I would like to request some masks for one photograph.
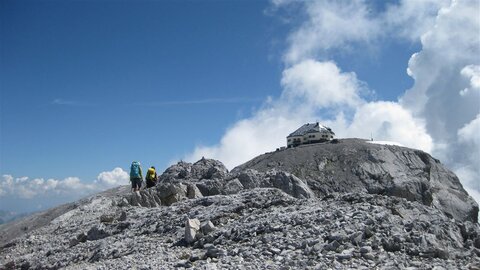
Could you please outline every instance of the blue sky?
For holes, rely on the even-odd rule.
[[[155,165],[161,173],[171,162],[182,159],[192,160],[204,155],[226,161],[230,168],[280,144],[291,129],[301,122],[320,120],[334,127],[345,137],[364,136],[355,125],[356,118],[368,123],[359,112],[370,108],[363,105],[378,102],[392,102],[410,112],[405,128],[412,123],[425,133],[426,150],[435,154],[436,142],[443,142],[428,129],[428,117],[402,100],[409,88],[412,96],[423,91],[407,73],[411,56],[425,47],[419,37],[435,25],[439,8],[448,8],[450,4],[447,0],[429,7],[410,1],[368,1],[352,4],[327,1],[295,2],[283,0],[271,1],[6,1],[0,2],[0,78],[1,103],[0,124],[0,173],[3,177],[3,196],[0,188],[0,204],[18,211],[29,211],[35,204],[39,210],[54,204],[44,201],[49,193],[16,196],[12,188],[8,189],[7,178],[20,185],[27,182],[40,189],[50,179],[63,183],[68,178],[83,191],[75,194],[87,194],[96,190],[94,183],[129,184],[120,170],[103,178],[98,175],[118,167],[127,170],[132,160],[139,160],[144,166]],[[281,118],[265,123],[261,115],[268,111],[292,111],[286,103],[308,108],[312,91],[328,96],[320,86],[301,89],[307,73],[302,67],[315,74],[315,68],[322,74],[329,72],[345,81],[335,92],[335,96],[351,86],[355,101],[350,102],[345,95],[333,98],[327,107],[320,101],[307,113],[294,111],[295,121],[282,125]],[[274,143],[257,146],[235,138],[242,137],[242,126],[256,127],[267,129],[269,122],[284,128],[275,131]],[[50,189],[61,198],[56,203],[74,198],[56,183]],[[417,34],[407,26],[413,13],[425,31]],[[342,30],[342,24],[331,24],[324,18],[329,18],[330,10],[350,26]],[[236,154],[222,146],[231,140],[247,152]],[[398,140],[394,131],[380,131],[376,133],[380,139]],[[462,65],[472,65],[475,74],[478,57]],[[473,117],[469,115],[459,126],[468,125]],[[422,148],[420,144],[401,141],[408,146]],[[437,154],[447,156],[455,151],[450,149]],[[340,114],[352,123],[341,124]],[[365,26],[365,33],[360,29],[350,33],[350,29]],[[321,85],[332,85],[326,81],[314,81]],[[292,51],[301,58],[288,58]],[[458,166],[473,164],[475,158]],[[293,92],[294,100],[287,98]]]
[[[61,178],[74,174],[84,178],[93,178],[107,167],[126,166],[134,159],[164,167],[170,159],[178,158],[198,143],[211,143],[217,140],[227,125],[259,105],[267,95],[276,95],[281,66],[277,58],[269,59],[268,54],[276,54],[271,37],[281,30],[263,12],[267,2],[143,2],[66,2],[62,1],[36,2],[2,2],[2,142],[2,173]]]

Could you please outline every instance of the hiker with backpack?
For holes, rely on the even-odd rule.
[[[133,161],[131,165],[130,172],[130,180],[132,184],[132,191],[135,192],[140,190],[142,183],[142,179],[143,179],[142,175],[142,171],[140,163],[136,161]]]
[[[154,166],[151,166],[148,170],[146,176],[146,187],[149,188],[154,187],[156,184],[157,178],[157,174]]]

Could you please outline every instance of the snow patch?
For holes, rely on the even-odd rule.
[[[368,143],[374,144],[391,145],[399,146],[403,147],[405,146],[397,142],[387,141],[365,141]]]

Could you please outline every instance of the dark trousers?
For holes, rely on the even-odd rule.
[[[141,178],[135,178],[131,179],[132,184],[132,188],[134,189],[136,188],[140,189],[141,188],[142,180]]]
[[[146,188],[149,188],[154,187],[156,183],[155,182],[150,180],[146,180]]]

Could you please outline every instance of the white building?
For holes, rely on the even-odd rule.
[[[287,136],[287,147],[293,147],[304,144],[316,143],[331,140],[334,138],[335,133],[328,127],[323,126],[317,122],[315,123],[308,123],[302,126],[291,134]]]

